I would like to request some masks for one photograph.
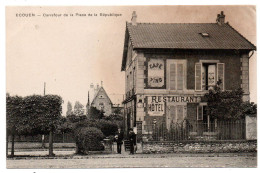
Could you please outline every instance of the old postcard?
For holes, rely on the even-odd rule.
[[[148,6],[6,6],[6,158],[7,168],[123,168],[161,167],[180,168],[184,167],[201,168],[209,167],[244,168],[257,167],[257,114],[256,35],[256,6],[172,6]]]

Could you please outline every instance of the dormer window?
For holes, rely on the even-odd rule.
[[[209,34],[205,32],[201,33],[200,33],[202,37],[209,37]]]

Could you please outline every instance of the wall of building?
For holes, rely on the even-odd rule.
[[[187,60],[187,89],[190,90],[194,90],[195,88],[195,63],[199,62],[199,60],[218,60],[222,63],[225,63],[225,89],[228,90],[233,90],[238,88],[241,87],[241,66],[242,66],[240,58],[243,56],[238,53],[239,52],[229,51],[208,51],[198,50],[194,51],[184,50],[183,51],[165,52],[155,52],[157,53],[151,52],[152,53],[146,52],[144,55],[144,57],[156,58],[157,57],[161,58],[164,57],[168,59],[183,59]]]
[[[241,52],[230,50],[225,51],[221,50],[222,51],[190,50],[178,50],[173,51],[153,50],[137,50],[137,54],[134,65],[136,69],[136,90],[135,90],[137,105],[139,101],[144,105],[136,108],[137,115],[136,116],[137,121],[141,121],[143,124],[143,132],[145,132],[145,126],[150,125],[155,121],[159,123],[166,120],[166,113],[161,116],[147,116],[146,98],[147,96],[156,95],[198,95],[202,96],[208,91],[195,91],[195,63],[197,63],[201,60],[218,60],[219,63],[225,63],[225,76],[224,80],[225,90],[233,90],[242,87],[242,75],[246,79],[245,75],[249,75],[246,72],[247,68],[241,68],[246,65],[245,61],[246,62],[248,58],[248,52]],[[167,59],[179,59],[186,60],[186,90],[180,91],[172,91],[167,89]],[[166,86],[159,88],[154,89],[147,87],[148,82],[147,79],[147,62],[149,58],[156,59],[164,59],[165,63],[164,67],[166,72],[164,77],[165,77]],[[187,114],[186,118],[192,123],[197,122],[197,109],[198,103],[189,103],[185,105],[187,109]],[[168,110],[165,104],[165,111],[169,111]],[[245,90],[246,88],[246,81],[245,84]],[[128,73],[126,70],[126,74]]]

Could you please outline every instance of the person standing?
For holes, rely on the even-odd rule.
[[[121,149],[123,142],[124,135],[120,128],[118,128],[118,131],[115,137],[117,144],[117,153],[120,154],[121,154]]]
[[[130,150],[130,154],[134,154],[134,150],[136,145],[136,135],[131,127],[129,130],[129,136]]]

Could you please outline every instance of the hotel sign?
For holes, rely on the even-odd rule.
[[[177,96],[147,96],[147,111],[150,116],[162,116],[164,113],[165,115],[165,103],[197,103],[201,101],[201,97],[197,96],[185,96],[179,95]]]

